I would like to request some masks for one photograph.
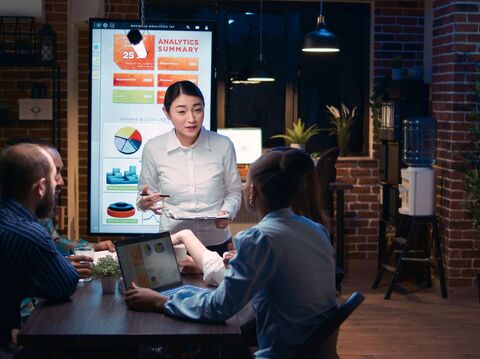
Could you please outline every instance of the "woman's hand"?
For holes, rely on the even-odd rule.
[[[140,195],[140,207],[145,209],[149,209],[158,215],[162,214],[162,209],[165,207],[161,204],[156,204],[159,202],[163,201],[166,197],[162,195],[158,192],[151,194],[148,193],[148,187],[149,186],[145,185],[142,187],[142,191]]]
[[[94,243],[90,244],[94,251],[100,251],[107,250],[111,252],[115,252],[115,246],[113,242],[109,240],[105,240],[107,241],[102,241],[98,243]]]
[[[230,268],[229,267],[229,263],[232,258],[237,254],[237,251],[235,250],[231,250],[227,252],[224,252],[223,255],[223,263],[226,269]]]
[[[215,226],[219,229],[224,229],[228,226],[231,221],[231,217],[229,212],[225,210],[222,210],[217,213],[217,217],[227,217],[228,215],[228,218],[219,218],[214,220]]]
[[[126,293],[126,297],[125,299],[127,304],[130,309],[142,311],[148,311],[163,312],[164,305],[168,298],[151,289],[138,287],[133,281],[130,289]]]

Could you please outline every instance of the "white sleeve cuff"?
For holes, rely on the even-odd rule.
[[[223,258],[216,252],[205,250],[202,259],[203,272],[204,274],[203,280],[209,285],[218,286],[221,281],[223,281],[225,274],[225,267],[223,263]]]

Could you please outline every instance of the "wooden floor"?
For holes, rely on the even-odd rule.
[[[342,359],[376,358],[418,358],[427,359],[480,358],[480,307],[477,288],[449,288],[449,299],[441,299],[438,283],[434,283],[434,288],[409,291],[406,295],[394,291],[390,300],[383,300],[387,282],[390,277],[386,275],[380,289],[370,289],[376,273],[375,263],[363,263],[349,262],[349,267],[344,283],[341,301],[354,291],[358,291],[367,297],[362,304],[342,325],[338,341],[338,353]]]

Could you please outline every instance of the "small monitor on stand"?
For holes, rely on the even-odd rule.
[[[220,134],[226,136],[232,141],[235,149],[240,176],[245,180],[249,165],[256,161],[262,154],[262,132],[261,128],[222,128],[216,130]]]

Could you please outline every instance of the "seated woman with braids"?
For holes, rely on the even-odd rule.
[[[289,207],[298,193],[305,173],[313,170],[313,161],[302,151],[293,150],[284,152],[272,151],[259,158],[251,167],[244,192],[244,198],[247,208],[257,214],[260,223],[236,235],[237,253],[229,262],[230,267],[216,290],[206,293],[193,294],[180,291],[171,297],[165,297],[152,290],[138,287],[134,282],[126,295],[126,302],[131,309],[163,312],[173,317],[203,321],[222,322],[235,314],[251,300],[256,313],[257,333],[259,348],[255,355],[260,358],[289,357],[333,311],[336,305],[334,275],[333,250],[324,227],[302,216],[294,214]]]

